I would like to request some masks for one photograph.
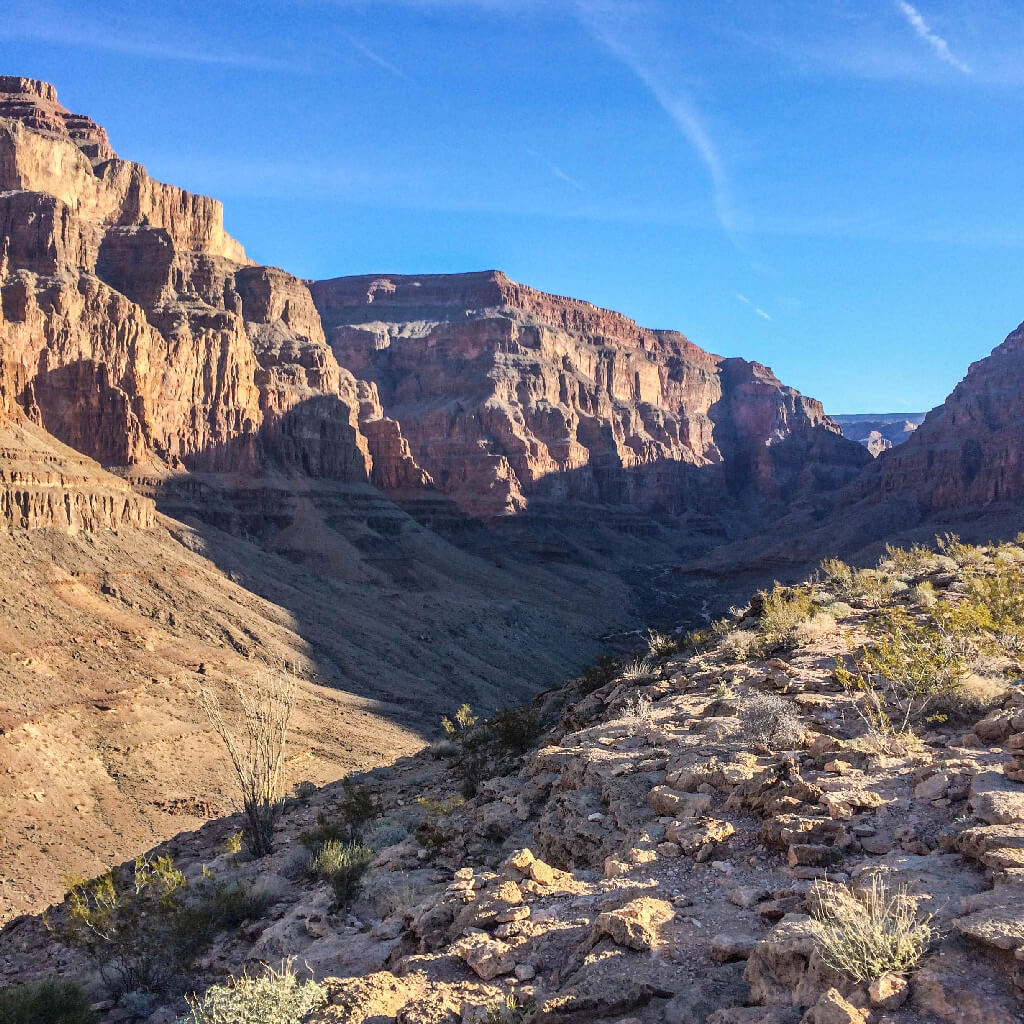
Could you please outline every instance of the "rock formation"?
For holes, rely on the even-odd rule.
[[[942,405],[931,411],[906,444],[882,456],[871,480],[874,500],[884,501],[894,495],[915,498],[927,513],[1019,503],[1024,496],[1024,330],[1024,324],[1012,332],[990,355],[972,364],[967,374]]]
[[[923,421],[925,417],[924,413],[864,414],[840,415],[832,417],[842,429],[844,436],[863,445],[874,458],[882,452],[905,442]]]
[[[338,361],[377,386],[385,412],[400,422],[414,455],[440,489],[471,514],[486,517],[525,510],[532,501],[620,504],[670,511],[721,505],[723,490],[774,501],[847,481],[864,463],[859,452],[844,443],[819,404],[782,385],[765,366],[706,353],[677,332],[648,330],[619,314],[580,301],[539,292],[494,271],[457,275],[351,277],[313,283],[312,294]]]
[[[250,472],[267,466],[350,482],[376,479],[397,489],[423,487],[427,477],[413,463],[396,424],[383,418],[374,389],[340,368],[327,347],[306,284],[279,270],[252,266],[239,243],[225,233],[220,202],[151,180],[142,166],[117,158],[99,126],[60,107],[54,89],[43,82],[0,77],[0,329],[5,359],[19,367],[26,383],[20,400],[38,422],[68,444],[112,467],[158,462],[161,466]]]

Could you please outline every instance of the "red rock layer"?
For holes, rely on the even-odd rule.
[[[629,503],[672,510],[706,502],[724,486],[752,488],[764,498],[785,499],[791,486],[818,488],[846,483],[867,460],[840,436],[817,402],[783,386],[765,366],[708,354],[677,332],[646,330],[620,314],[520,285],[496,271],[461,275],[365,276],[314,282],[311,290],[338,361],[377,385],[385,411],[400,422],[418,463],[426,468],[437,485],[470,513],[485,516],[523,510],[533,497]]]

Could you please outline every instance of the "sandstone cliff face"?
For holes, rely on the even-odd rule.
[[[326,342],[306,284],[277,269],[251,266],[239,244],[224,232],[221,203],[151,180],[141,166],[116,158],[101,127],[60,107],[52,86],[26,79],[0,78],[0,332],[6,360],[20,366],[26,383],[20,401],[42,425],[69,444],[108,465],[124,467],[155,460],[167,467],[250,473],[277,470],[353,482],[371,480],[393,488],[421,488],[430,481],[413,461],[398,425],[384,416],[373,388],[339,367]]]
[[[15,399],[25,384],[19,377],[17,368],[0,360],[0,529],[31,530],[53,527],[69,533],[115,530],[125,527],[149,527],[154,524],[154,502],[135,493],[125,481],[106,472],[96,463],[64,445],[30,422]]]
[[[488,516],[524,510],[533,498],[623,503],[673,511],[712,503],[724,485],[773,500],[788,497],[791,489],[831,487],[848,481],[867,460],[844,441],[819,404],[782,385],[766,367],[707,353],[676,332],[644,329],[620,314],[516,284],[499,272],[456,275],[354,277],[315,282],[311,290],[338,361],[377,385],[385,411],[400,422],[415,457],[439,487],[471,514]]]
[[[942,405],[931,411],[906,443],[879,456],[876,474],[868,480],[873,499],[883,501],[895,495],[916,498],[927,513],[1021,501],[1024,491],[1024,325],[1019,326],[987,357],[972,364],[967,374]]]
[[[500,273],[339,279],[309,285],[277,269],[250,265],[239,244],[224,233],[221,204],[151,180],[141,166],[117,158],[100,126],[61,107],[52,86],[24,79],[0,78],[0,331],[6,358],[23,369],[21,403],[39,425],[104,464],[253,475],[271,472],[375,485],[409,499],[433,485],[475,517],[520,512],[535,503],[596,502],[675,512],[696,508],[711,513],[724,501],[785,503],[801,493],[844,484],[861,466],[861,452],[844,444],[818,404],[785,387],[764,367],[708,354],[674,331],[651,331],[616,313],[516,284]]]

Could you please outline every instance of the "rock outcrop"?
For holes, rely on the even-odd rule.
[[[26,384],[19,399],[36,421],[68,444],[112,467],[158,462],[161,466],[250,473],[270,468],[350,482],[376,479],[398,489],[423,487],[428,478],[412,461],[397,425],[384,417],[372,385],[358,382],[338,365],[327,345],[306,284],[280,270],[253,266],[238,243],[224,232],[221,203],[152,180],[141,166],[116,157],[101,127],[60,107],[52,86],[26,79],[0,78],[0,331],[5,359],[19,367]]]
[[[877,476],[871,479],[874,500],[885,501],[894,495],[917,500],[927,513],[932,513],[1020,502],[1024,494],[1024,324],[1011,333],[989,356],[971,364],[967,374],[942,405],[931,411],[919,428],[905,444],[880,458]]]
[[[922,413],[895,413],[893,414],[868,414],[836,415],[832,417],[840,426],[845,437],[856,441],[866,447],[871,455],[876,457],[882,452],[905,442],[923,421],[926,415]]]
[[[377,386],[385,412],[400,421],[415,457],[439,487],[471,515],[491,516],[522,511],[535,501],[619,504],[672,511],[720,505],[724,492],[771,500],[790,499],[798,492],[847,482],[864,463],[861,453],[845,443],[818,403],[781,384],[765,366],[706,353],[677,332],[648,330],[621,315],[578,300],[542,293],[494,271],[459,275],[349,277],[313,283],[312,293],[337,360]]]

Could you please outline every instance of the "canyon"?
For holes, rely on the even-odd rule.
[[[231,678],[269,666],[298,680],[302,696],[289,778],[323,783],[415,750],[435,731],[438,715],[466,700],[489,712],[563,681],[609,642],[627,643],[647,622],[694,623],[776,575],[794,575],[823,554],[868,551],[895,530],[924,532],[959,517],[1008,527],[1024,487],[1020,426],[1021,332],[1011,335],[904,444],[875,458],[822,410],[757,362],[707,353],[676,331],[645,329],[621,314],[518,284],[499,271],[441,275],[376,274],[310,282],[251,261],[225,230],[221,203],[153,180],[142,166],[117,156],[101,126],[62,107],[51,84],[0,76],[0,582],[4,612],[0,665],[0,812],[10,824],[0,837],[5,876],[0,919],[41,907],[61,894],[63,872],[89,874],[220,814],[231,802],[225,759],[194,699],[200,681],[226,692]]]

